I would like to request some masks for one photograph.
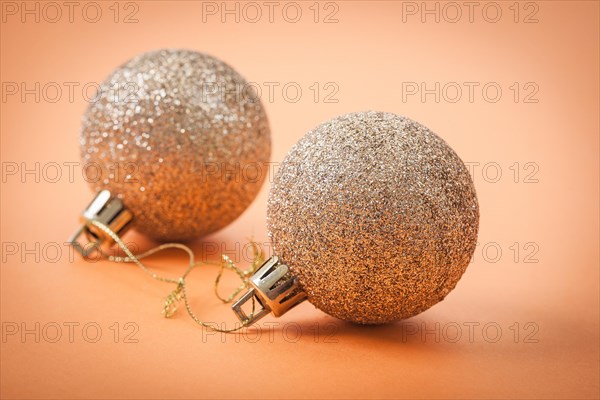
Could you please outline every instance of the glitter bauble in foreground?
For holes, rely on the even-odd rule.
[[[80,143],[85,175],[94,190],[108,189],[119,197],[134,214],[134,225],[137,230],[159,240],[188,240],[213,232],[229,224],[243,212],[256,196],[262,184],[270,154],[270,130],[263,106],[250,85],[230,66],[210,56],[193,51],[177,50],[162,50],[140,55],[115,70],[102,85],[98,96],[84,115]]]
[[[276,176],[268,199],[268,225],[274,252],[298,278],[311,303],[328,314],[345,320],[367,324],[385,323],[410,317],[425,310],[442,300],[455,286],[469,263],[476,244],[479,214],[475,190],[470,176],[462,161],[444,141],[428,129],[416,122],[390,113],[362,112],[345,115],[326,122],[311,131],[290,150]]]

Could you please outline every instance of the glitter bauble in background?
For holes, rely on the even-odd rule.
[[[427,309],[443,299],[455,286],[468,265],[476,245],[479,215],[475,190],[470,175],[460,158],[441,138],[415,121],[389,113],[362,112],[344,115],[324,123],[310,132],[291,149],[277,173],[268,199],[268,225],[274,252],[295,274],[312,304],[329,314],[342,319],[365,324],[385,323],[410,317]]]
[[[157,240],[188,240],[213,232],[227,225],[239,216],[257,195],[266,174],[266,164],[270,157],[270,131],[265,111],[253,88],[232,68],[218,59],[198,52],[182,50],[162,50],[138,56],[116,69],[102,84],[96,101],[92,102],[84,115],[80,143],[85,175],[94,190],[107,189],[119,197],[134,214],[134,228]]]

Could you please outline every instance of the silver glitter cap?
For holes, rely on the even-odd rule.
[[[290,275],[288,266],[280,262],[278,256],[273,256],[264,263],[250,279],[251,289],[246,292],[240,299],[233,304],[232,308],[238,318],[241,322],[250,324],[254,323],[272,311],[274,316],[279,317],[306,299],[306,294],[299,286],[297,278]],[[262,308],[257,311],[253,311],[249,317],[242,308],[250,300],[258,302]]]
[[[118,235],[122,235],[128,229],[133,218],[132,214],[123,204],[121,200],[113,196],[109,190],[101,190],[95,197],[82,214],[80,218],[82,225],[72,236],[68,241],[71,246],[80,253],[83,257],[87,257],[97,249],[106,249],[114,244],[114,240],[103,231],[89,223],[93,221],[97,221],[109,227],[112,231]],[[83,245],[78,241],[83,234],[89,242]]]

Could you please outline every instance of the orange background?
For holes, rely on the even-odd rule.
[[[594,1],[538,1],[537,23],[521,22],[534,8],[519,2],[519,23],[513,22],[512,2],[499,2],[503,12],[500,22],[487,22],[477,7],[472,24],[464,14],[460,22],[421,20],[419,14],[402,19],[403,2],[338,2],[337,23],[314,23],[310,2],[299,2],[304,14],[299,23],[286,22],[277,12],[273,24],[264,16],[258,23],[209,16],[202,22],[202,2],[138,1],[137,24],[113,23],[109,2],[99,2],[105,14],[98,23],[87,23],[76,10],[73,24],[64,16],[57,24],[4,14],[1,29],[1,81],[34,84],[101,82],[113,68],[141,52],[166,47],[189,48],[213,54],[232,65],[251,82],[297,82],[304,91],[298,103],[287,102],[277,90],[272,103],[262,94],[273,132],[273,161],[277,163],[304,133],[322,121],[346,112],[370,109],[395,112],[420,121],[444,138],[466,162],[481,163],[473,175],[481,207],[480,237],[474,260],[454,292],[432,309],[408,321],[379,327],[354,326],[328,317],[307,303],[279,319],[268,317],[266,323],[276,323],[271,335],[264,328],[261,336],[207,335],[182,311],[172,319],[161,318],[161,300],[173,287],[153,281],[133,266],[70,260],[64,242],[76,227],[79,214],[92,197],[79,172],[72,183],[65,176],[56,183],[16,175],[6,177],[1,194],[1,316],[4,334],[9,327],[63,326],[63,337],[55,343],[32,335],[4,335],[1,345],[1,398],[271,398],[340,397],[363,398],[599,398],[599,168],[599,52],[599,4]],[[78,91],[71,102],[65,92],[58,102],[9,95],[1,103],[1,153],[3,165],[78,162],[78,125],[87,103]],[[241,258],[235,246],[251,235],[259,242],[267,241],[265,222],[268,182],[252,206],[228,228],[191,244],[201,257],[216,260],[217,254],[201,254],[207,243],[222,245],[235,258]],[[402,82],[480,82],[496,82],[504,89],[500,102],[487,102],[477,90],[473,102],[411,98],[402,102]],[[189,289],[201,297],[193,302],[198,315],[210,321],[234,321],[228,307],[219,307],[211,292],[214,267],[194,272]],[[533,82],[539,87],[536,103],[515,102],[509,85]],[[184,257],[170,252],[151,262],[174,277],[184,269]],[[309,85],[336,82],[338,103],[315,102]],[[88,343],[81,334],[83,324],[97,323],[103,333],[98,343]],[[55,253],[32,255],[21,250],[60,244],[63,252],[54,263]],[[524,183],[527,162],[537,165],[536,182]],[[133,343],[124,343],[127,321],[138,327]],[[495,184],[492,168],[482,175],[483,164],[499,165],[503,176]],[[146,247],[153,244],[132,233],[125,238]],[[65,323],[78,323],[71,344]],[[536,245],[535,263],[523,262]],[[119,324],[117,344],[110,329],[115,322]],[[320,20],[332,9],[320,3]],[[120,2],[120,21],[130,11]],[[13,243],[20,248],[15,255],[5,251]],[[519,162],[518,183],[510,166]],[[462,336],[454,343],[456,326],[461,327]],[[497,326],[503,333],[492,344]],[[475,327],[471,341],[468,326]]]

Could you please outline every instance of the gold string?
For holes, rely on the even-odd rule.
[[[109,255],[98,246],[97,250],[101,256],[113,262],[124,263],[134,263],[155,280],[175,284],[176,287],[165,299],[162,313],[169,319],[176,311],[178,302],[183,301],[188,314],[196,323],[204,327],[215,331],[227,333],[237,331],[247,326],[255,311],[255,302],[252,298],[252,309],[249,317],[238,326],[231,328],[221,328],[211,323],[200,320],[192,310],[188,299],[186,283],[186,278],[193,269],[203,264],[195,261],[194,253],[188,246],[177,243],[168,243],[160,245],[137,255],[133,254],[121,238],[106,225],[94,219],[88,223],[95,226],[103,231],[114,240],[127,256],[125,257]],[[264,261],[264,257],[261,248],[254,242],[250,241],[254,254],[252,263],[247,270],[239,269],[228,256],[222,255],[221,263],[206,262],[205,264],[219,266],[220,268],[214,283],[214,294],[225,304],[230,303],[240,292],[249,286],[249,278]],[[189,258],[189,264],[183,275],[176,279],[161,276],[151,271],[141,260],[166,249],[178,249],[186,252]],[[218,289],[220,281],[225,269],[233,270],[243,283],[231,294],[225,298],[220,295]]]

